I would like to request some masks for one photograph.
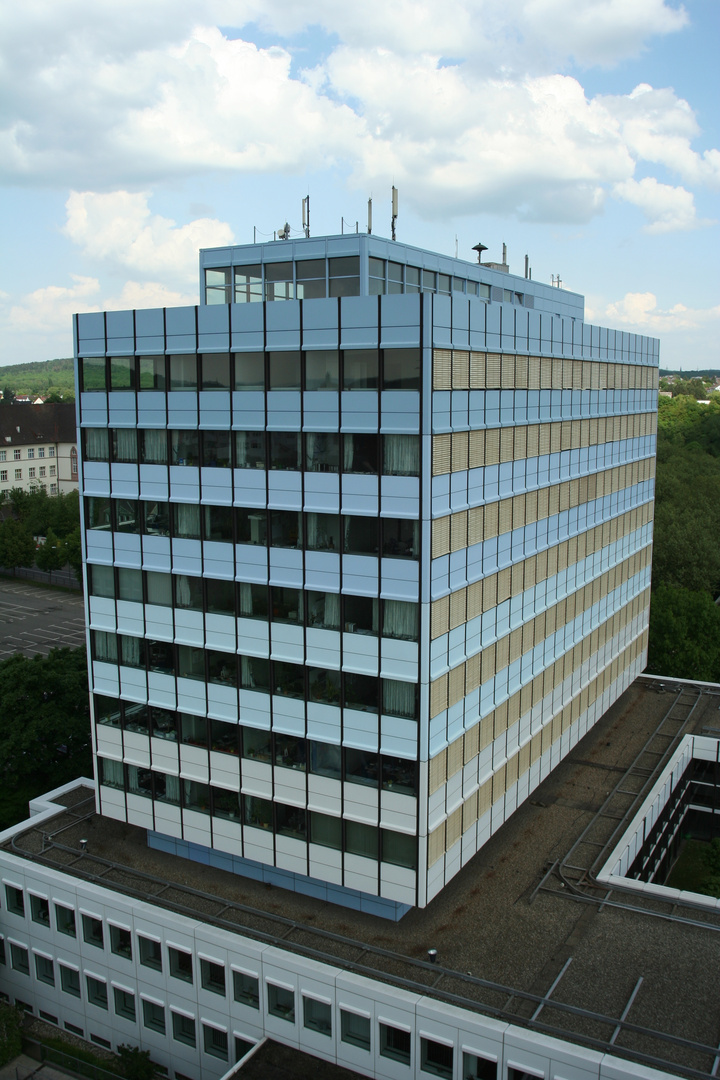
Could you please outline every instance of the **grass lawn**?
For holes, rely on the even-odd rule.
[[[683,843],[678,857],[665,884],[669,887],[690,891],[699,892],[702,882],[709,876],[709,868],[704,857],[710,845],[706,842],[687,838]]]

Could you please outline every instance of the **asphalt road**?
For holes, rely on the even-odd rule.
[[[47,655],[52,647],[77,647],[85,644],[83,596],[79,593],[50,588],[20,580],[0,579],[0,660],[6,659],[17,651],[30,658],[37,654]]]

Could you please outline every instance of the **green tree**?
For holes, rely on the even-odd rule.
[[[20,1009],[6,1001],[0,1000],[0,1067],[5,1066],[22,1052],[22,1037],[21,1032],[23,1020],[23,1015]]]
[[[65,562],[69,564],[75,573],[78,581],[82,583],[82,553],[81,532],[80,527],[78,524],[73,531],[66,536],[64,540],[65,552]]]
[[[7,386],[3,389],[2,396],[2,403],[8,405],[13,403],[15,399],[15,391],[11,387]]]
[[[120,1044],[117,1049],[117,1053],[120,1060],[120,1071],[127,1080],[152,1080],[156,1073],[155,1064],[150,1060],[150,1050],[142,1050],[138,1047],[127,1044]]]
[[[720,681],[720,609],[707,592],[695,592],[673,585],[661,585],[653,591],[651,603],[647,670],[653,674],[715,682]]]
[[[52,649],[47,657],[37,655],[30,660],[18,652],[0,663],[0,714],[4,717],[0,732],[0,774],[4,781],[0,794],[0,828],[4,828],[27,815],[27,801],[48,789],[70,781],[79,775],[91,775],[92,764],[88,682],[85,649]]]
[[[22,523],[10,517],[0,524],[0,565],[7,569],[12,569],[14,574],[17,567],[31,567],[35,560],[35,544],[31,535]]]
[[[46,532],[45,542],[37,548],[35,562],[39,569],[49,574],[52,582],[52,572],[60,569],[65,565],[66,559],[65,544],[61,542],[50,527]]]

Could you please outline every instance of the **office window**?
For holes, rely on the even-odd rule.
[[[72,996],[79,998],[81,997],[80,977],[79,972],[75,969],[67,967],[63,964],[59,964],[62,990]]]
[[[135,390],[135,356],[131,357],[110,357],[110,384],[112,390]]]
[[[241,468],[251,469],[256,468],[264,469],[266,457],[265,452],[265,432],[247,431],[240,431],[235,433],[236,459],[236,467]]]
[[[265,391],[265,357],[263,352],[253,352],[251,353],[239,353],[235,355],[235,390],[243,390]]]
[[[33,922],[39,923],[47,927],[50,926],[49,904],[47,899],[30,893],[31,917]]]
[[[259,264],[236,266],[234,270],[234,298],[236,303],[245,303],[262,302],[263,297],[262,286],[262,270]],[[206,275],[212,274],[217,276],[219,282],[219,275],[230,275],[228,270],[207,270]],[[229,276],[223,279],[222,287],[229,291]],[[207,299],[207,303],[218,302],[227,302],[227,300]],[[219,286],[215,285],[213,291],[217,291]],[[206,284],[210,283],[206,276]]]
[[[192,1047],[196,1047],[196,1027],[194,1018],[171,1010],[173,1034],[173,1038],[179,1042]]]
[[[335,350],[309,350],[304,354],[305,360],[305,390],[337,390],[339,386],[339,352]]]
[[[410,1066],[411,1056],[411,1035],[409,1031],[405,1031],[384,1023],[380,1023],[380,1055],[403,1064]]]
[[[169,462],[173,465],[198,466],[200,462],[199,449],[199,435],[198,431],[178,430],[171,430],[170,435],[171,457]]]
[[[124,567],[118,568],[118,599],[139,603],[143,603],[143,579],[141,570]]]
[[[314,773],[336,779],[341,779],[342,751],[340,746],[317,742],[309,742],[310,752],[310,770]]]
[[[5,946],[5,942],[4,938],[0,935],[0,964],[4,965],[7,963],[6,956]],[[4,997],[0,997],[0,1001],[4,999]]]
[[[29,976],[30,971],[29,964],[29,953],[27,948],[15,943],[11,943],[10,947],[11,965],[13,969],[24,975]]]
[[[202,354],[200,358],[202,375],[201,384],[202,390],[230,390],[230,359],[229,354]]]
[[[278,834],[305,840],[307,831],[307,810],[278,803],[276,807],[276,824]]]
[[[146,999],[142,999],[143,1019],[143,1023],[145,1027],[151,1030],[164,1035],[166,1030],[165,1021],[165,1010],[163,1005]]]
[[[342,819],[316,812],[310,812],[310,842],[316,844],[338,850],[342,849]]]
[[[138,361],[139,376],[138,389],[142,391],[164,391],[166,387],[165,364],[165,358],[163,354],[156,356],[139,356]]]
[[[343,354],[343,390],[364,390],[377,389],[379,380],[379,353],[377,349],[346,350]]]
[[[200,960],[201,974],[201,984],[204,989],[224,997],[226,992],[225,971],[223,965],[204,958]]]
[[[202,453],[202,465],[206,467],[215,467],[226,468],[231,465],[231,435],[229,431],[203,431],[201,435]]]
[[[169,357],[170,383],[170,390],[185,390],[197,388],[197,359],[195,354],[189,355],[173,355]]]
[[[304,668],[298,665],[276,661],[274,665],[274,677],[273,692],[281,695],[300,699],[304,699]]]
[[[443,1078],[443,1080],[453,1080],[453,1047],[425,1038],[421,1036],[421,1070],[426,1073]]]
[[[360,295],[359,256],[329,258],[329,293],[331,297]]]
[[[297,299],[325,298],[326,294],[325,263],[324,259],[297,261],[295,268],[297,285]]]
[[[394,519],[383,519],[383,539],[382,554],[389,557],[417,559],[419,554],[419,524],[418,520]]]
[[[293,263],[289,261],[274,264],[266,263],[264,267],[265,283],[265,299],[269,301],[285,300],[294,298],[293,272]]]
[[[135,997],[134,992],[117,987],[113,987],[114,1007],[116,1015],[125,1019],[135,1022],[136,1018]]]
[[[306,455],[306,470],[312,472],[338,473],[339,467],[339,454],[340,438],[337,433],[317,432],[319,433],[307,433],[305,437]]]
[[[107,983],[90,975],[86,975],[86,979],[87,997],[88,1003],[104,1010],[108,1010],[108,1002]]]
[[[95,565],[88,565],[87,568],[91,595],[109,598],[114,598],[115,594],[115,579],[113,567],[109,566]]]
[[[110,924],[110,935],[111,951],[115,954],[123,957],[132,961],[132,953],[131,934],[130,930]]]
[[[332,1032],[332,1012],[330,1004],[310,997],[303,996],[303,1021],[304,1027],[330,1037]]]
[[[95,917],[84,914],[82,916],[83,936],[84,942],[99,948],[104,948],[103,926],[101,920]]]
[[[58,932],[74,938],[76,937],[76,923],[74,910],[59,904],[55,904],[56,927]]]
[[[345,632],[377,636],[379,625],[379,600],[372,598],[347,595],[344,599],[344,613],[345,619],[344,626]]]
[[[140,504],[137,500],[119,499],[114,501],[115,505],[116,523],[116,529],[121,532],[132,534],[139,534],[141,530]]]
[[[138,941],[139,961],[141,965],[158,971],[162,971],[162,951],[160,942],[138,934]]]
[[[8,912],[18,916],[24,917],[25,913],[23,889],[7,884],[5,886],[6,903]]]
[[[114,429],[110,431],[111,439],[111,443],[112,459],[115,462],[126,463],[136,463],[138,459],[138,450],[137,429]]]
[[[205,270],[205,302],[208,305],[223,304],[231,302],[231,268],[209,268]]]
[[[294,990],[271,983],[267,983],[268,1010],[271,1015],[291,1023],[295,1023],[295,1011]]]
[[[378,681],[375,677],[346,672],[345,677],[345,707],[358,709],[363,711],[378,712]]]
[[[259,981],[257,976],[244,972],[233,970],[232,974],[233,978],[233,995],[235,1001],[254,1009],[259,1009]]]
[[[306,742],[304,738],[276,733],[274,745],[275,749],[275,765],[305,772],[306,766]]]
[[[349,853],[372,859],[378,859],[378,831],[375,827],[356,822],[345,821],[345,850]]]
[[[308,668],[309,693],[308,700],[331,705],[339,705],[341,697],[340,690],[340,673],[331,669],[321,668]]]
[[[203,1041],[204,1049],[207,1054],[218,1058],[225,1061],[228,1061],[228,1039],[227,1032],[204,1023],[203,1025]]]
[[[341,1025],[341,1040],[349,1044],[369,1052],[371,1047],[371,1022],[369,1017],[342,1009],[340,1013]]]
[[[463,1055],[463,1065],[462,1074],[465,1080],[497,1080],[498,1072],[497,1062],[475,1054],[465,1052]]]
[[[52,959],[43,955],[35,954],[35,958],[36,978],[41,982],[53,986],[55,985],[54,964]]]
[[[301,437],[299,432],[271,431],[269,435],[269,467],[273,470],[279,469],[286,470],[299,470],[301,466]]]
[[[382,756],[382,786],[384,790],[393,790],[398,793],[415,796],[417,792],[417,763],[413,761],[389,756]]]
[[[88,358],[81,358],[79,361],[80,384],[83,391],[104,391],[107,389],[106,366],[106,361],[104,357],[92,357]]]
[[[188,983],[193,983],[193,968],[192,955],[183,950],[170,946],[168,948],[170,975],[175,978]]]
[[[204,522],[204,540],[233,542],[233,511],[231,507],[217,506],[206,506],[202,507]]]

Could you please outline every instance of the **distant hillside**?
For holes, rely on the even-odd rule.
[[[678,370],[660,368],[659,373],[660,377],[666,377],[670,375],[676,376],[685,380],[689,380],[694,378],[698,378],[709,381],[720,378],[720,369]]]
[[[46,395],[54,391],[62,395],[66,400],[74,397],[73,358],[62,358],[43,362],[23,363],[0,367],[0,391],[9,388],[17,395]]]

